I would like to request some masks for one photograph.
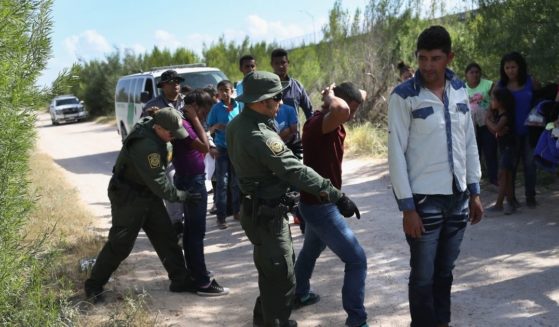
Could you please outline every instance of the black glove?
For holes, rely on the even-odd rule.
[[[353,216],[355,214],[356,218],[360,220],[360,214],[359,210],[354,202],[348,197],[344,193],[340,199],[335,203],[337,207],[340,212],[344,217],[349,218]]]
[[[303,148],[301,139],[294,137],[293,139],[285,144],[293,153],[297,158],[301,160],[303,157]]]
[[[177,194],[180,202],[196,202],[200,200],[201,200],[201,194],[199,193],[191,193],[187,191],[179,190],[177,190]]]

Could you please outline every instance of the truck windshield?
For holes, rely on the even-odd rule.
[[[79,102],[77,98],[68,98],[66,99],[61,99],[56,101],[56,105],[59,106],[66,105],[79,104]]]

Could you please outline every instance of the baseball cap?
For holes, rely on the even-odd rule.
[[[181,117],[179,112],[175,109],[170,107],[166,107],[156,112],[153,117],[154,123],[159,125],[163,128],[171,132],[171,133],[175,139],[185,139],[189,134],[183,126]]]
[[[175,81],[179,82],[179,83],[184,81],[184,78],[179,75],[178,74],[175,70],[168,70],[162,73],[160,81],[155,85],[159,88],[161,87],[163,83]]]
[[[252,103],[262,101],[271,98],[284,90],[287,86],[284,87],[278,75],[270,72],[262,71],[253,71],[246,75],[243,79],[242,83],[243,87],[243,94],[239,96],[235,100],[245,103]]]

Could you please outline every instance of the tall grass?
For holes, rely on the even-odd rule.
[[[378,158],[383,158],[387,157],[387,127],[380,124],[375,124],[368,122],[364,123],[356,124],[346,126],[347,138],[346,136],[345,145],[348,155]]]
[[[29,183],[30,193],[35,200],[35,204],[30,212],[25,227],[25,242],[31,243],[38,239],[43,240],[38,248],[40,252],[39,262],[47,263],[41,273],[43,292],[50,292],[57,305],[57,324],[85,326],[153,326],[158,318],[149,311],[147,294],[124,294],[105,306],[92,307],[83,302],[83,283],[89,272],[80,270],[80,259],[95,257],[104,243],[104,238],[93,231],[95,217],[88,210],[81,200],[76,189],[66,182],[61,168],[46,154],[34,152],[30,158]]]

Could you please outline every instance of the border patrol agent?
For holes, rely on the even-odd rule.
[[[195,291],[187,272],[183,254],[176,240],[175,234],[162,201],[164,199],[175,202],[183,202],[187,200],[195,200],[200,194],[191,194],[185,191],[178,190],[170,183],[165,174],[165,168],[168,163],[168,153],[167,142],[173,139],[183,139],[188,136],[179,113],[173,108],[160,109],[153,117],[142,118],[125,140],[113,170],[113,175],[109,183],[108,194],[111,204],[112,224],[107,241],[97,258],[90,277],[85,283],[86,297],[95,303],[103,300],[103,287],[120,264],[130,253],[140,230],[143,229],[153,246],[165,268],[171,281],[170,290],[174,292]]]
[[[289,319],[291,313],[295,282],[294,271],[294,254],[287,216],[288,206],[285,195],[290,185],[316,196],[325,202],[335,202],[342,213],[352,215],[359,210],[350,199],[333,186],[331,182],[300,162],[282,141],[274,127],[274,119],[281,103],[283,87],[278,76],[270,72],[256,71],[246,75],[243,81],[244,93],[236,99],[245,103],[245,109],[229,123],[227,130],[228,151],[239,180],[239,187],[244,195],[241,208],[241,224],[248,238],[254,246],[254,262],[259,274],[259,285],[260,295],[256,300],[253,315],[254,326],[297,326],[296,322]]]

